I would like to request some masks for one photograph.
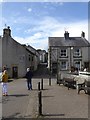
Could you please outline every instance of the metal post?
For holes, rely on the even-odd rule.
[[[38,93],[39,105],[39,115],[42,115],[42,94],[40,90]]]
[[[58,83],[58,76],[59,78],[58,73],[59,75],[58,66],[58,48],[57,51],[57,85]]]
[[[38,82],[38,89],[40,92],[40,82]]]
[[[49,86],[51,86],[51,75],[49,78]]]
[[[41,80],[41,90],[43,90],[43,77]]]

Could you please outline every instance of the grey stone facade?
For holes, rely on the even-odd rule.
[[[49,37],[49,41],[48,62],[48,67],[50,70],[50,71],[54,73],[58,71],[56,70],[63,71],[61,70],[66,71],[71,70],[71,67],[74,67],[78,69],[79,70],[81,70],[83,66],[85,69],[85,67],[90,68],[90,54],[89,56],[90,52],[89,53],[90,49],[90,44],[85,38],[85,34],[86,33],[82,32],[81,37],[69,37],[69,33],[66,31],[64,35],[64,37]]]

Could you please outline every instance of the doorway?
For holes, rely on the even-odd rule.
[[[12,78],[18,78],[18,68],[19,67],[16,66],[12,67]]]
[[[89,68],[89,62],[84,62],[84,68]]]

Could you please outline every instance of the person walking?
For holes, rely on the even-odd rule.
[[[4,70],[2,74],[2,88],[3,96],[7,96],[8,94],[7,85],[8,79],[8,75],[7,70]]]
[[[26,76],[27,82],[27,86],[28,90],[32,90],[32,77],[33,75],[31,71],[30,72],[30,68],[27,68],[27,72],[25,78]]]

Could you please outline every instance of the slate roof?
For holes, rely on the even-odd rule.
[[[65,39],[64,37],[49,37],[49,41],[47,42],[49,42],[49,46],[71,46],[76,47],[74,46],[81,47],[86,47],[90,46],[90,44],[85,38],[79,37],[69,37],[69,39]]]

